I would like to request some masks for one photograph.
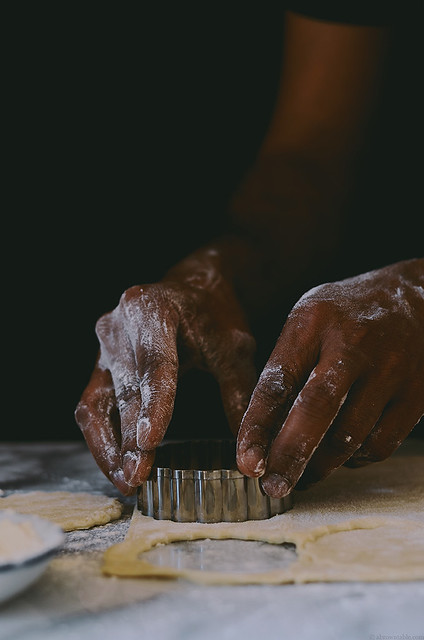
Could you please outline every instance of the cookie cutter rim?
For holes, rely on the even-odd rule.
[[[216,451],[221,450],[221,459],[229,460],[229,451],[234,448],[233,467],[227,465],[221,468],[204,469],[202,464],[197,464],[195,468],[173,468],[172,464],[168,465],[153,465],[149,478],[137,489],[137,507],[142,514],[158,520],[171,520],[177,522],[199,522],[203,523],[234,522],[268,519],[289,510],[293,505],[292,494],[280,499],[268,497],[263,491],[258,478],[250,478],[242,474],[235,466],[235,442],[231,440],[198,440],[163,443],[158,449],[164,451],[167,446],[172,458],[172,447],[186,447],[190,449],[191,455],[189,462],[202,456],[197,455],[202,447],[204,452],[211,448],[214,453],[212,468],[219,458]]]

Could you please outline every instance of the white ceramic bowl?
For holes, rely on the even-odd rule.
[[[42,547],[35,553],[22,554],[18,561],[13,560],[9,562],[0,561],[0,603],[5,601],[24,590],[37,580],[45,570],[49,562],[62,545],[65,539],[63,530],[57,525],[46,519],[33,515],[21,514],[11,510],[0,511],[0,525],[2,519],[7,519],[15,523],[29,522],[43,542]]]

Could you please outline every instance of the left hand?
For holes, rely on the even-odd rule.
[[[424,260],[410,260],[342,281],[320,285],[306,293],[293,308],[255,388],[238,434],[237,460],[240,470],[248,476],[260,477],[265,492],[272,497],[284,497],[297,485],[301,488],[324,478],[341,465],[360,466],[387,459],[407,436],[424,413]]]
[[[257,378],[254,363],[255,342],[230,280],[223,272],[219,249],[200,249],[173,267],[160,282],[132,286],[123,293],[116,308],[98,319],[96,330],[100,345],[99,357],[75,413],[76,420],[99,467],[124,495],[131,495],[150,474],[156,451],[165,435],[172,416],[179,377],[187,370],[196,368],[208,371],[219,384],[223,405],[231,431],[236,434]]]

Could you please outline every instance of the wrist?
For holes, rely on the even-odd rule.
[[[251,170],[236,192],[229,206],[229,215],[236,233],[251,247],[251,251],[256,257],[256,274],[266,295],[286,294],[288,290],[308,288],[320,278],[337,252],[342,231],[340,213],[348,188],[346,174],[342,166],[336,173],[323,163],[318,163],[308,158],[282,154],[271,157],[261,158]]]
[[[175,282],[197,289],[214,289],[223,279],[228,280],[232,280],[232,273],[226,263],[225,252],[219,243],[212,243],[198,249],[184,258],[168,270],[163,279],[164,282]]]
[[[262,300],[265,289],[261,275],[261,257],[249,239],[235,233],[223,236],[198,249],[172,267],[164,276],[163,282],[170,283],[176,283],[194,289],[213,292],[224,287],[230,288],[249,317],[255,316],[255,309],[263,308],[264,300]]]

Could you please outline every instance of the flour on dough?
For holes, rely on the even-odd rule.
[[[105,524],[117,519],[121,516],[123,509],[122,503],[117,499],[105,496],[81,492],[75,492],[59,491],[55,492],[33,491],[34,492],[14,493],[0,499],[0,509],[11,509],[20,513],[29,514],[34,514],[52,521],[61,526],[64,531],[70,531],[78,529],[87,529],[94,526]]]
[[[357,470],[342,468],[308,491],[295,493],[295,507],[291,511],[268,520],[237,523],[223,523],[211,524],[159,521],[142,515],[135,509],[125,541],[108,548],[103,557],[103,572],[109,575],[181,577],[200,583],[215,584],[268,584],[345,581],[407,581],[424,579],[424,462],[421,456],[400,456]],[[279,544],[287,542],[296,544],[297,558],[290,566],[260,573],[201,571],[154,565],[143,560],[142,554],[158,544],[207,538],[253,540]]]

